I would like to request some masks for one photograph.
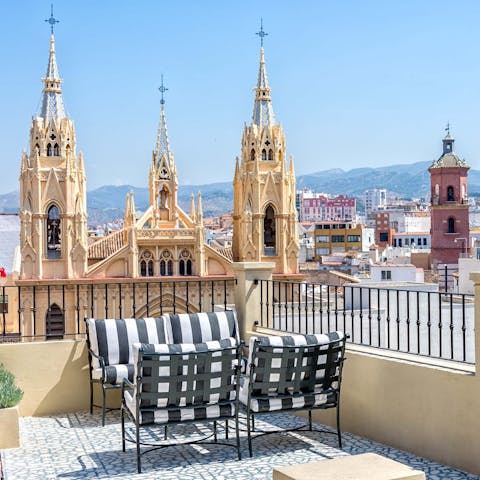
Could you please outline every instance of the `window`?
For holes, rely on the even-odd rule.
[[[65,332],[65,326],[64,315],[62,311],[57,304],[53,304],[48,308],[46,316],[46,324],[45,333],[47,340],[62,339]]]
[[[426,246],[427,244],[427,239],[425,238],[423,238],[423,245]]]
[[[398,239],[398,246],[401,247],[402,247],[402,239],[400,239],[402,238]]]
[[[389,236],[388,232],[380,232],[379,237],[379,241],[382,242],[388,242],[389,240]]]
[[[169,250],[165,249],[166,250],[163,250],[161,254],[160,267],[160,275],[163,276],[172,276],[173,274],[173,263],[172,256]]]
[[[396,247],[397,247],[397,239],[394,238],[393,241],[393,246]]]
[[[48,209],[47,216],[47,226],[46,230],[47,240],[47,259],[57,259],[61,257],[61,223],[59,211],[57,206],[53,205]]]
[[[54,145],[53,154],[55,156],[59,156],[59,148],[58,144],[56,144]]]
[[[47,146],[47,156],[52,156],[52,147],[50,143]]]
[[[350,242],[360,242],[360,235],[348,235],[347,237],[347,241]]]
[[[271,148],[268,153],[268,159],[269,161],[273,161],[273,151]]]
[[[250,160],[253,161],[255,160],[255,151],[256,150],[252,149],[250,155]]]
[[[179,275],[183,276],[187,275],[188,276],[192,275],[192,263],[190,251],[187,249],[183,249],[180,254],[179,263]]]
[[[316,250],[316,254],[319,255],[324,255],[329,254],[329,249],[327,248],[317,248]]]
[[[454,190],[453,186],[448,186],[447,189],[447,201],[454,201]]]
[[[329,241],[329,237],[326,235],[317,235],[316,240],[319,243],[328,243]]]
[[[381,273],[381,279],[384,280],[391,280],[391,274],[392,272],[388,270],[382,270]]]
[[[267,153],[265,149],[263,149],[262,152],[262,161],[266,161],[267,159]]]
[[[332,243],[343,243],[345,240],[345,236],[343,235],[332,235]]]
[[[447,233],[455,233],[455,220],[453,217],[449,217],[447,223],[448,221],[448,228]]]
[[[417,238],[417,245],[420,246],[422,245],[422,240],[419,236],[419,238]]]
[[[275,255],[276,236],[275,227],[275,219],[273,206],[269,205],[265,210],[264,221],[264,251],[265,255]]]
[[[147,250],[143,251],[140,257],[140,275],[144,277],[147,277],[154,276],[154,268],[153,255],[150,250]]]

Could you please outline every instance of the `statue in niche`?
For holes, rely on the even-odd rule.
[[[168,191],[165,186],[160,190],[159,195],[159,206],[161,209],[166,208],[168,208]]]

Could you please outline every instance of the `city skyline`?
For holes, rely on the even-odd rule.
[[[202,5],[187,1],[173,6],[144,2],[139,9],[125,2],[82,2],[82,6],[55,2],[55,15],[60,21],[55,30],[57,54],[67,112],[76,124],[78,149],[84,152],[89,190],[108,183],[146,186],[159,117],[161,73],[165,75],[167,118],[171,148],[175,154],[180,184],[199,184],[233,180],[235,156],[240,155],[242,124],[250,122],[258,67],[260,17],[264,18],[266,62],[276,118],[283,125],[288,138],[288,153],[294,155],[297,175],[334,167],[353,168],[437,159],[444,126],[449,120],[461,154],[475,169],[480,140],[475,136],[480,99],[475,89],[480,71],[472,57],[480,36],[474,29],[480,10],[474,2],[463,1],[457,8],[443,1],[417,5],[410,1],[386,6],[379,2],[320,6],[313,2],[300,2],[300,8],[266,1],[259,10],[252,1],[239,7],[212,2]],[[43,22],[50,14],[50,3],[30,1],[22,11],[18,5],[0,7],[4,17],[22,18],[21,22],[7,22],[2,31],[3,43],[13,45],[3,53],[10,74],[3,76],[1,133],[5,170],[0,194],[18,189],[21,150],[28,145],[28,120],[38,111],[48,52],[49,25]],[[454,37],[441,40],[446,23],[458,26]]]

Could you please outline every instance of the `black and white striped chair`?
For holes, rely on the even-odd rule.
[[[238,457],[241,460],[238,419],[239,402],[238,397],[240,378],[240,347],[234,338],[195,344],[184,343],[178,344],[146,345],[134,344],[135,366],[135,382],[124,379],[122,394],[122,448],[125,453],[125,441],[132,441],[136,443],[138,473],[141,473],[141,455],[151,450],[171,446],[171,443],[153,445],[149,443],[153,448],[141,452],[140,426],[157,424],[165,425],[192,422],[214,422],[214,441],[218,444],[217,437],[216,421],[234,418],[236,423],[236,445]],[[125,414],[135,423],[135,440],[127,438],[125,428]],[[205,443],[205,438],[200,441],[184,443]]]
[[[239,332],[237,319],[235,310],[230,310],[226,311],[176,314],[168,314],[167,330],[168,336],[173,344],[188,343],[199,343],[224,339],[234,337],[239,344]]]
[[[247,373],[243,378],[240,393],[240,401],[247,409],[247,428],[249,452],[252,457],[252,424],[255,415],[277,411],[308,410],[309,414],[308,429],[312,429],[311,413],[313,409],[336,408],[337,431],[339,446],[342,447],[340,424],[340,390],[346,338],[342,332],[332,332],[327,334],[256,337],[251,337]]]
[[[87,344],[89,355],[90,377],[90,413],[93,413],[93,385],[97,383],[101,384],[102,394],[102,425],[105,425],[106,401],[106,391],[121,388],[123,379],[127,378],[132,382],[134,377],[134,367],[133,344],[137,342],[150,343],[168,343],[166,324],[168,319],[164,317],[156,318],[146,318],[108,319],[104,320],[86,319]]]

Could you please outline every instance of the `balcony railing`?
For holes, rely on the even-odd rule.
[[[83,317],[106,318],[120,318],[158,316],[164,313],[191,313],[203,311],[226,310],[233,301],[233,278],[181,278],[151,277],[147,279],[113,280],[102,282],[80,280],[69,285],[60,281],[28,283],[24,282],[16,286],[0,286],[0,342],[70,338],[74,338],[84,333]]]
[[[259,325],[267,328],[305,334],[321,333],[334,330],[342,330],[349,334],[352,343],[445,359],[471,363],[475,363],[474,344],[474,296],[417,289],[413,286],[404,288],[351,285],[339,286],[288,282],[284,281],[260,281],[262,303]]]

